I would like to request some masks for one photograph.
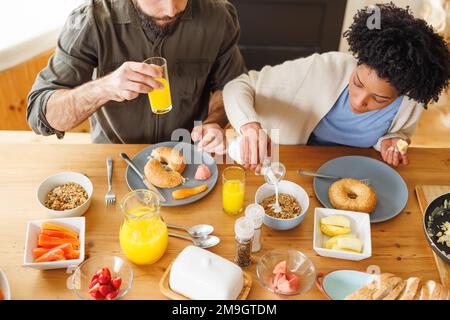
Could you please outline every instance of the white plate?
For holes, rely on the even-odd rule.
[[[28,222],[25,242],[24,261],[23,267],[29,267],[40,270],[63,269],[74,270],[80,263],[84,261],[85,255],[85,217],[74,217],[72,218],[61,218],[55,219],[37,220]],[[61,261],[34,263],[33,251],[38,245],[38,239],[41,229],[41,225],[45,222],[50,222],[70,229],[79,234],[80,250],[80,255],[79,259],[76,259]]]
[[[0,269],[0,290],[2,291],[4,298],[4,300],[11,300],[11,294],[9,284],[5,273]]]
[[[342,259],[357,261],[371,257],[372,253],[371,242],[371,236],[370,219],[369,214],[357,212],[339,210],[323,208],[315,208],[314,221],[314,233],[313,248],[320,256]],[[346,251],[327,249],[324,248],[324,242],[331,238],[322,233],[320,229],[320,222],[321,218],[327,217],[333,215],[341,215],[346,217],[350,220],[351,226],[351,234],[353,234],[363,242],[363,253],[355,253]]]

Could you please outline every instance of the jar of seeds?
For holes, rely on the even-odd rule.
[[[254,234],[254,224],[251,218],[246,217],[242,217],[237,219],[235,225],[235,232],[236,248],[235,263],[241,267],[248,267],[251,263],[252,242]]]

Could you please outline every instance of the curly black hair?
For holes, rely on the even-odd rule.
[[[405,95],[416,101],[425,105],[432,101],[437,101],[441,92],[448,87],[450,76],[450,53],[448,45],[442,36],[438,35],[425,21],[414,17],[409,8],[403,9],[396,6],[392,3],[377,5],[381,14],[381,28],[369,28],[368,22],[374,11],[367,10],[367,8],[358,11],[351,26],[344,34],[348,41],[352,53],[358,59],[358,63],[367,65],[375,70],[380,78],[385,79],[393,85],[400,95]]]

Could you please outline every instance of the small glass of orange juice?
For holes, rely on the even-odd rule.
[[[159,198],[153,191],[147,190],[136,190],[127,194],[122,200],[120,205],[124,216],[124,220],[120,229],[120,243],[122,251],[131,262],[138,265],[146,265],[155,263],[163,256],[167,248],[168,242],[168,231],[167,226],[160,216],[160,207]]]
[[[155,78],[155,80],[163,84],[164,87],[161,89],[155,89],[149,92],[148,95],[152,112],[156,114],[164,114],[170,112],[172,108],[172,103],[170,87],[168,73],[167,62],[165,58],[159,57],[153,57],[144,61],[144,63],[150,64],[158,66],[162,68],[162,78]]]
[[[222,174],[223,185],[222,186],[222,196],[223,208],[224,212],[230,215],[237,215],[242,213],[244,207],[245,185],[246,176],[245,171],[243,168],[236,166],[232,166],[225,168]]]

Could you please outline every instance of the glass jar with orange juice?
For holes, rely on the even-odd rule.
[[[223,182],[222,187],[222,198],[223,208],[224,212],[230,215],[237,215],[242,213],[244,207],[245,185],[246,176],[245,171],[243,168],[236,166],[232,166],[225,168],[222,174],[222,178]]]
[[[160,207],[159,198],[153,191],[147,190],[136,190],[127,194],[122,200],[120,205],[124,216],[124,220],[120,230],[120,244],[123,252],[130,261],[138,265],[146,265],[155,263],[163,256],[167,248],[168,242],[168,231],[167,226],[160,216]]]

